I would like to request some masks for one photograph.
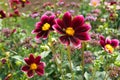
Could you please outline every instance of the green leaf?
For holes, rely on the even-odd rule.
[[[11,57],[19,61],[24,62],[23,57],[15,55],[16,56],[13,56]]]
[[[52,50],[47,50],[49,51],[44,51],[40,54],[42,58],[44,58],[48,56],[51,51]]]

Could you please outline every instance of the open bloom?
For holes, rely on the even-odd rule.
[[[0,10],[0,19],[2,19],[6,17],[6,13],[2,10]]]
[[[27,73],[27,75],[30,79],[31,78],[34,76],[34,72],[35,72],[40,76],[44,75],[44,71],[45,63],[40,61],[41,60],[41,56],[37,56],[36,58],[32,55],[34,54],[30,54],[29,58],[24,58],[24,60],[26,63],[26,65],[21,68],[22,71]]]
[[[18,7],[19,2],[20,4],[19,0],[9,0],[10,7],[14,10],[16,10]]]
[[[90,40],[90,36],[89,36],[88,32],[91,28],[90,24],[86,24],[84,21],[84,17],[81,15],[75,16],[72,20],[72,17],[70,13],[68,12],[66,12],[63,16],[62,21],[61,19],[57,19],[56,22],[56,23],[53,27],[53,29],[57,31],[59,33],[63,35],[59,38],[61,43],[65,44],[66,45],[70,45],[72,43],[73,46],[77,48],[78,46],[79,48],[81,44],[81,40],[86,41],[86,40]]]
[[[50,16],[44,15],[41,17],[41,21],[36,23],[36,28],[32,31],[33,35],[34,33],[37,34],[36,37],[36,39],[43,38],[43,39],[47,39],[48,35],[51,30],[53,30],[53,28],[52,27],[55,22],[54,20],[55,16],[53,15]]]
[[[100,5],[100,0],[91,0],[89,4],[91,6],[92,6],[96,7]]]
[[[118,46],[119,46],[119,40],[115,39],[111,39],[107,38],[105,40],[104,36],[100,36],[100,43],[101,45],[107,52],[112,53],[113,53],[114,49]]]

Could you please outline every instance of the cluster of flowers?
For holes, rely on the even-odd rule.
[[[40,39],[44,39],[44,40],[48,38],[50,31],[54,31],[54,30],[60,34],[63,35],[59,37],[60,42],[65,45],[68,46],[74,46],[76,48],[81,47],[81,42],[84,41],[90,40],[91,38],[89,34],[89,31],[91,28],[90,24],[86,24],[84,20],[84,17],[81,15],[76,16],[73,18],[69,12],[66,12],[63,16],[63,18],[62,19],[56,18],[58,19],[55,19],[55,15],[48,15],[44,14],[41,18],[41,21],[37,22],[35,26],[36,26],[34,30],[33,29],[32,33],[36,34],[36,38],[37,40]],[[42,76],[44,74],[44,70],[45,64],[44,66],[43,62],[39,62],[41,58],[40,56],[39,56],[35,58],[34,58],[32,54],[30,54],[30,57],[24,59],[27,64],[28,65],[23,66],[22,69],[23,72],[27,72],[28,77],[33,77],[33,72],[35,71],[38,75]],[[105,40],[104,36],[100,36],[100,41],[99,41],[101,45],[104,49],[106,51],[111,54],[112,52],[113,54],[114,48],[116,48],[119,44],[119,40],[115,39],[109,40],[111,39],[107,38]],[[94,59],[92,58],[88,57],[91,59]]]
[[[11,17],[15,17],[20,16],[20,13],[18,9],[19,4],[21,4],[22,7],[25,7],[25,4],[29,4],[31,3],[27,0],[9,0],[9,2],[10,8],[14,11],[12,13],[8,13],[8,16]],[[4,10],[0,10],[0,19],[6,18],[7,16],[6,12]]]

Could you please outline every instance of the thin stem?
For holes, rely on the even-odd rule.
[[[70,66],[70,68],[72,76],[72,80],[74,80],[74,75],[72,70],[72,66],[71,53],[70,46],[67,46],[67,49],[68,53],[67,51],[68,55],[68,59]]]
[[[84,59],[84,55],[85,43],[83,41],[82,46],[82,51],[81,49],[82,53],[81,57],[82,59],[82,76],[83,80],[85,80],[84,74],[85,72],[84,68],[85,66]]]
[[[62,76],[62,80],[65,80],[62,69],[61,63],[57,63],[59,62],[57,60],[55,56],[55,62],[60,71],[60,72]],[[53,54],[54,57],[55,51],[52,41],[50,36],[49,39],[50,45],[49,45]]]

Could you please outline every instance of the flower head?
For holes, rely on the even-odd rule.
[[[53,27],[53,29],[57,31],[59,33],[63,35],[59,38],[61,43],[65,44],[66,45],[70,45],[71,44],[75,47],[80,47],[81,43],[81,40],[86,41],[86,40],[90,40],[90,36],[89,36],[88,32],[91,28],[92,27],[88,24],[85,24],[84,19],[84,17],[82,15],[76,16],[72,19],[72,17],[70,13],[68,12],[66,12],[63,16],[62,21],[61,19],[57,19],[56,22],[56,23]]]
[[[100,5],[100,0],[91,0],[89,5],[92,6],[96,7]]]
[[[36,39],[43,38],[43,39],[47,39],[48,35],[51,30],[53,30],[52,26],[53,26],[54,23],[55,25],[55,20],[54,22],[55,16],[54,15],[46,16],[48,15],[44,15],[41,17],[41,21],[40,21],[36,23],[36,28],[31,32],[37,34],[36,37]]]
[[[115,39],[111,39],[107,38],[105,40],[104,36],[100,36],[100,43],[101,45],[107,52],[112,53],[113,53],[114,49],[118,46],[119,46],[119,40]]]
[[[44,72],[45,63],[40,61],[41,60],[41,56],[37,56],[36,58],[32,55],[34,54],[30,54],[29,58],[24,58],[24,60],[26,63],[26,65],[21,68],[22,71],[27,73],[27,75],[30,79],[31,78],[34,76],[34,72],[35,72],[40,76],[41,76],[45,73]]]
[[[10,7],[14,10],[18,8],[18,4],[20,4],[19,0],[9,0]]]
[[[2,10],[0,10],[0,19],[2,19],[6,17],[6,13]]]

